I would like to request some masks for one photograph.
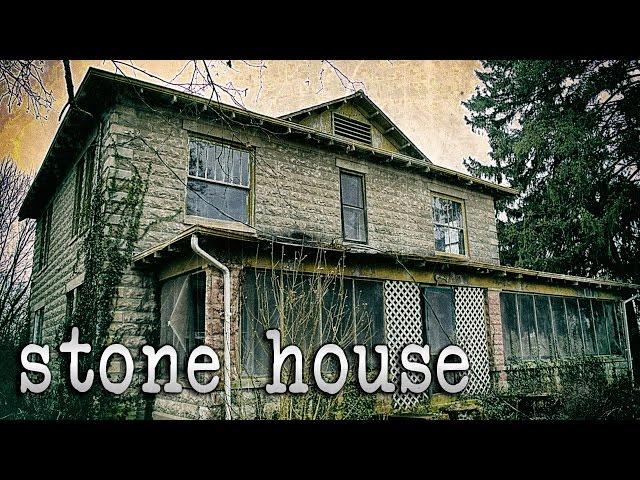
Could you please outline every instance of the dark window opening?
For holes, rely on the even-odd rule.
[[[365,243],[367,242],[367,226],[364,185],[364,178],[362,175],[350,173],[342,171],[340,175],[341,205],[342,214],[343,234],[344,239],[350,241]]]
[[[52,207],[50,204],[43,212],[40,218],[40,229],[39,235],[40,239],[38,257],[38,269],[43,270],[46,266],[49,260],[49,256],[51,237]]]
[[[272,357],[271,342],[266,339],[265,332],[273,328],[279,329],[282,335],[282,348],[289,344],[298,345],[306,359],[314,354],[322,344],[333,343],[341,345],[353,365],[354,356],[352,349],[353,344],[367,345],[369,368],[378,366],[377,354],[372,351],[374,345],[384,344],[383,282],[356,279],[263,270],[248,269],[244,275],[241,323],[241,353],[244,372],[252,376],[264,376],[270,374]],[[324,369],[331,370],[331,362],[327,361]]]

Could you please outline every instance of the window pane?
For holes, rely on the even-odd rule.
[[[206,275],[204,271],[193,274],[183,275],[164,282],[161,287],[160,304],[161,338],[162,343],[172,345],[176,350],[178,358],[178,367],[182,372],[185,368],[189,353],[195,346],[203,344],[204,339],[205,285]]]
[[[549,299],[547,296],[536,295],[535,297],[536,320],[538,329],[538,341],[540,356],[542,358],[549,358],[552,356],[551,347],[551,340],[553,335],[551,321],[551,317]]]
[[[515,360],[521,358],[520,342],[517,319],[516,298],[516,294],[502,292],[500,295],[501,303],[501,317],[503,330],[504,352],[506,361]]]
[[[585,354],[589,355],[597,353],[595,337],[595,331],[590,302],[589,299],[578,299],[580,313],[585,347]]]
[[[323,301],[322,328],[322,344],[333,343],[338,344],[344,348],[351,347],[354,343],[355,338],[354,334],[353,315],[353,283],[351,279],[337,279],[332,281],[326,290]]]
[[[364,210],[347,206],[343,206],[344,237],[346,240],[362,241],[366,241],[366,234]]]
[[[248,222],[248,190],[240,188],[197,180],[193,179],[189,179],[187,193],[187,214],[213,219],[226,220],[234,220],[246,223]]]
[[[355,285],[356,317],[356,325],[357,343],[371,346],[384,344],[384,310],[383,283],[376,281],[368,281],[354,280]]]
[[[360,176],[348,174],[343,172],[341,175],[341,194],[342,204],[354,207],[364,208],[363,188],[362,183],[362,177]]]
[[[206,275],[204,271],[190,276],[191,303],[192,307],[191,313],[192,317],[189,323],[190,330],[189,335],[189,340],[190,346],[188,350],[190,352],[196,347],[204,344],[205,334],[205,303],[206,281]]]
[[[276,299],[277,283],[277,277],[262,271],[257,272],[253,269],[246,269],[243,281],[243,303],[241,321],[241,344],[243,369],[250,375],[267,375],[270,371],[272,357],[271,342],[266,339],[266,331],[272,328],[279,328],[279,319]]]
[[[199,143],[197,142],[191,141],[189,145],[190,150],[189,173],[190,175],[199,176],[198,166],[199,160]]]
[[[534,313],[533,299],[531,295],[526,295],[518,294],[518,305],[520,324],[520,329],[522,349],[524,359],[533,359],[538,358],[538,344],[536,336],[536,329]]]
[[[463,228],[462,217],[462,207],[461,203],[448,199],[437,197],[433,197],[434,222],[451,227]]]
[[[465,255],[464,240],[464,234],[462,230],[438,225],[434,225],[434,229],[435,247],[436,251]]]
[[[613,355],[620,355],[624,352],[623,347],[621,332],[617,323],[615,307],[614,302],[603,302],[603,305],[609,338],[610,353]]]
[[[437,355],[447,346],[455,343],[454,298],[453,288],[429,287],[424,287],[423,294],[426,340],[431,349],[431,356]]]
[[[603,303],[603,302],[596,300],[591,300],[593,312],[596,334],[596,343],[598,354],[603,355],[610,355],[609,339]]]
[[[553,318],[553,326],[555,330],[554,345],[554,352],[557,357],[564,358],[569,357],[571,353],[569,337],[565,313],[564,300],[562,297],[550,297],[551,301],[551,307]]]
[[[571,346],[571,356],[580,356],[584,355],[584,348],[583,343],[581,321],[578,308],[578,302],[576,298],[565,298],[566,314],[567,318],[568,330]]]
[[[190,151],[189,174],[198,177],[225,183],[248,187],[249,185],[249,168],[250,154],[248,151],[201,140],[190,140]]]

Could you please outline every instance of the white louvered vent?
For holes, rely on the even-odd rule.
[[[355,120],[354,120],[339,114],[335,113],[333,115],[333,128],[334,134],[343,137],[371,145],[372,144],[371,129],[371,125]]]

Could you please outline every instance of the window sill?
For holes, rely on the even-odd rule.
[[[462,260],[469,260],[469,255],[465,254],[448,253],[448,252],[435,251],[435,255],[437,256],[441,256],[447,258]]]
[[[185,215],[184,220],[184,224],[200,226],[222,230],[231,232],[255,235],[256,233],[256,229],[238,221],[212,219],[189,215]]]

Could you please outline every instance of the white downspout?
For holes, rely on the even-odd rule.
[[[633,370],[631,349],[629,336],[630,334],[626,309],[626,304],[639,298],[640,298],[640,294],[636,294],[628,299],[622,302],[623,308],[623,312],[625,324],[625,332],[627,351],[628,360],[630,372],[631,384],[634,385],[634,375]]]
[[[231,287],[230,272],[228,268],[223,264],[203,250],[199,245],[199,241],[196,234],[192,234],[191,239],[191,247],[194,252],[223,273],[223,293],[224,311],[223,334],[223,343],[224,347],[223,356],[224,399],[225,409],[225,417],[227,420],[231,419],[231,393],[230,358],[231,335],[230,332],[231,310]]]

